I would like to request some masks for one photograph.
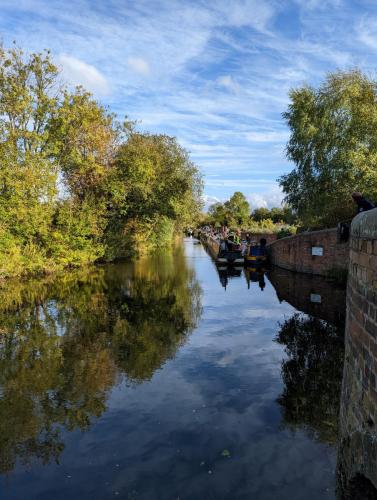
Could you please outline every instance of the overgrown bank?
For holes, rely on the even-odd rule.
[[[58,68],[54,65],[48,51],[26,57],[17,47],[8,50],[0,48],[0,277],[16,276],[54,271],[69,266],[77,266],[98,260],[110,260],[166,244],[171,241],[175,231],[192,223],[200,210],[202,183],[199,171],[191,161],[186,151],[171,137],[137,131],[133,122],[118,123],[115,116],[93,99],[92,95],[79,86],[72,92],[60,85]]]

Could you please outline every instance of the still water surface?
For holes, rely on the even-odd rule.
[[[188,240],[173,252],[132,263],[111,265],[78,271],[47,280],[24,283],[10,282],[0,293],[0,498],[9,500],[178,499],[290,499],[335,499],[336,442],[343,355],[344,292],[322,281],[277,270],[265,275],[243,270],[218,270],[202,247]]]

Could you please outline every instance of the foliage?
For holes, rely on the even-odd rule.
[[[284,223],[292,225],[296,222],[297,218],[289,206],[285,205],[282,207],[274,207],[270,209],[262,207],[255,209],[252,213],[252,217],[255,221],[259,222],[264,220],[271,219],[275,223]]]
[[[292,132],[287,147],[287,157],[296,164],[293,170],[280,178],[280,184],[286,196],[285,200],[296,212],[305,227],[330,227],[353,216],[355,212],[350,196],[353,191],[360,191],[373,200],[377,200],[377,82],[356,70],[346,72],[340,71],[328,75],[324,83],[317,89],[307,86],[292,90],[290,94],[291,102],[287,111],[283,115]]]
[[[175,139],[164,135],[156,135],[131,132],[126,141],[122,143],[116,152],[114,166],[108,181],[110,200],[107,216],[108,220],[106,235],[107,255],[111,257],[115,254],[126,255],[130,248],[138,247],[148,244],[153,247],[166,245],[171,239],[175,229],[187,227],[200,214],[202,182],[198,170],[190,160],[186,151],[179,145]],[[124,241],[123,245],[118,240],[119,234]]]
[[[59,74],[48,51],[27,56],[15,46],[8,50],[0,46],[0,275],[7,276],[52,271],[68,265],[75,266],[102,258],[115,258],[172,241],[173,233],[181,226],[190,225],[200,211],[202,185],[199,172],[190,160],[186,151],[172,137],[136,132],[131,121],[119,126],[112,114],[97,102],[81,86],[70,92],[59,84]]]
[[[277,239],[280,239],[291,236],[292,235],[296,233],[295,228],[287,227],[281,227],[281,228],[277,233]]]
[[[242,192],[235,192],[230,199],[223,203],[218,202],[214,204],[209,208],[208,214],[212,223],[221,225],[234,226],[242,226],[247,222],[250,216],[250,206]]]
[[[192,270],[187,265],[182,248],[177,248],[170,252],[127,264],[99,266],[25,282],[10,279],[0,291],[0,384],[2,391],[0,402],[0,472],[12,471],[18,459],[25,464],[36,458],[44,463],[58,459],[65,446],[61,430],[87,429],[95,417],[99,417],[105,409],[109,392],[121,375],[130,383],[135,384],[151,378],[156,370],[175,354],[195,326],[201,313],[201,290]]]

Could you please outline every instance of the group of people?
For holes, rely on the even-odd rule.
[[[258,243],[250,233],[242,234],[240,229],[235,230],[231,230],[225,225],[220,228],[216,228],[211,226],[205,226],[200,229],[200,231],[220,241],[220,249],[222,252],[233,251],[241,251],[243,257],[247,255],[249,248],[258,246],[264,256],[265,249],[267,242],[265,238],[262,238]]]

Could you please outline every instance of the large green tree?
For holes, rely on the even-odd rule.
[[[107,256],[126,255],[129,247],[144,245],[160,246],[167,244],[175,230],[190,225],[195,217],[200,216],[202,181],[198,169],[191,161],[186,151],[177,142],[175,138],[164,135],[142,133],[131,130],[116,152],[114,166],[108,183],[110,196],[107,232]]]
[[[250,219],[250,206],[244,194],[240,192],[235,192],[231,197],[231,198],[223,203],[219,202],[212,205],[209,209],[208,214],[211,220],[216,224],[226,224],[232,226],[242,226]]]
[[[328,75],[324,83],[317,88],[306,86],[292,90],[290,94],[291,104],[283,115],[291,131],[291,136],[287,146],[287,157],[296,164],[293,170],[280,178],[280,183],[289,205],[295,210],[305,226],[316,227],[329,227],[352,216],[354,212],[350,195],[356,190],[375,200],[377,196],[377,82],[356,70],[346,72],[340,71]]]
[[[54,87],[58,73],[57,68],[53,65],[47,52],[43,54],[34,54],[25,60],[23,52],[16,48],[5,50],[0,45],[0,263],[0,270],[13,262],[16,268],[35,255],[48,239],[49,228],[52,219],[57,188],[56,182],[58,173],[57,165],[50,161],[49,120],[59,104],[54,92]]]
[[[243,193],[238,191],[233,194],[229,200],[225,202],[224,206],[229,215],[229,218],[235,221],[237,224],[242,225],[249,219],[250,215],[250,206],[246,198]]]

